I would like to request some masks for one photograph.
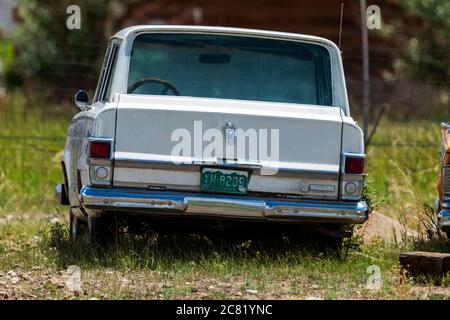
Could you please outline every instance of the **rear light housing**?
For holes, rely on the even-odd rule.
[[[346,156],[345,159],[345,168],[344,173],[347,174],[364,174],[365,172],[365,159],[364,157]]]
[[[112,176],[113,168],[112,164],[113,158],[113,139],[107,138],[97,138],[91,137],[89,139],[88,152],[89,178],[91,185],[96,186],[111,186],[112,182]]]
[[[364,185],[365,169],[365,154],[343,154],[343,164],[341,180],[340,189],[340,198],[343,200],[347,200],[360,201]]]
[[[102,159],[110,159],[111,157],[111,142],[109,141],[90,141],[89,148],[89,158]]]

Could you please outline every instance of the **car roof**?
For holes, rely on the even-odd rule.
[[[126,39],[131,35],[136,33],[145,32],[160,31],[165,32],[169,31],[178,32],[188,32],[190,31],[195,32],[236,34],[241,35],[270,37],[287,39],[288,40],[300,40],[317,42],[327,44],[339,50],[334,42],[324,38],[320,37],[302,34],[254,29],[240,28],[209,26],[173,25],[137,25],[133,26],[127,27],[117,32],[112,38],[122,39]]]

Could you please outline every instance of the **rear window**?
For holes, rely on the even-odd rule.
[[[133,94],[158,95],[178,95],[182,96],[250,100],[332,106],[332,92],[330,54],[325,47],[309,43],[230,35],[174,33],[152,33],[137,36],[133,43],[128,80],[128,93]]]

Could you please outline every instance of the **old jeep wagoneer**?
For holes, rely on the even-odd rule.
[[[75,102],[81,110],[71,122],[62,161],[62,167],[65,180],[56,190],[61,203],[70,205],[70,227],[72,239],[80,233],[80,224],[86,224],[90,236],[99,235],[110,227],[111,217],[136,216],[177,221],[173,226],[200,220],[205,225],[212,225],[217,222],[262,223],[270,228],[281,225],[316,228],[339,239],[347,235],[353,225],[363,223],[367,218],[367,205],[361,198],[363,188],[365,155],[362,132],[350,115],[340,51],[333,43],[325,39],[305,35],[234,28],[187,26],[134,26],[122,30],[111,38],[93,99],[90,103],[84,90],[76,93]]]

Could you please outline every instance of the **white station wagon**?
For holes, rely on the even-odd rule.
[[[269,229],[287,226],[299,231],[305,226],[340,240],[350,234],[351,227],[364,222],[368,216],[366,202],[362,201],[365,156],[362,132],[350,115],[342,62],[339,49],[330,40],[297,34],[234,28],[190,26],[143,26],[124,28],[111,38],[92,103],[83,90],[76,93],[74,102],[81,110],[71,121],[62,161],[62,167],[65,180],[56,190],[60,203],[70,205],[70,234],[75,239],[80,232],[80,225],[85,224],[91,237],[105,235],[117,215],[147,218],[158,226],[164,221],[169,229],[189,225],[195,221],[204,226],[235,224],[262,224]],[[251,232],[252,228],[246,227],[238,233]]]

